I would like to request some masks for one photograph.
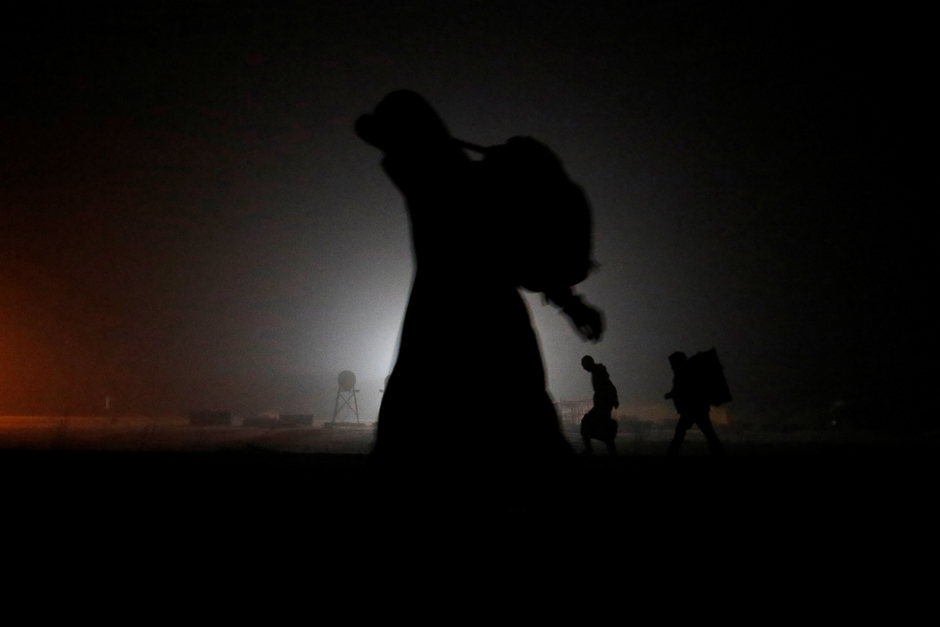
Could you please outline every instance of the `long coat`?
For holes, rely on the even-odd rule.
[[[558,459],[572,453],[561,432],[558,418],[547,392],[539,345],[527,309],[515,281],[494,249],[500,233],[500,213],[480,164],[471,160],[454,144],[443,141],[428,141],[421,149],[387,150],[381,165],[404,196],[411,224],[415,274],[401,332],[397,360],[390,376],[380,408],[374,457],[380,460],[508,460]]]

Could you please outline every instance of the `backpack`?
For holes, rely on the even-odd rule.
[[[689,358],[687,367],[697,391],[709,405],[717,407],[733,400],[726,380],[723,373],[723,367],[718,359],[716,349],[713,348],[704,352],[699,352]]]
[[[500,225],[499,241],[502,255],[516,283],[530,291],[543,292],[553,288],[574,286],[584,280],[595,265],[592,259],[592,229],[591,210],[584,191],[567,176],[560,160],[547,146],[530,137],[513,137],[503,144],[483,149],[484,157],[482,164],[495,202],[493,206]]]

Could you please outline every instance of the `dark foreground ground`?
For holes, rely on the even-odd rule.
[[[191,615],[194,605],[205,618],[244,613],[244,607],[261,607],[266,623],[277,610],[318,615],[324,607],[339,607],[351,617],[367,611],[405,615],[462,616],[476,607],[489,616],[509,602],[523,613],[591,610],[592,614],[638,606],[655,615],[720,607],[727,613],[745,600],[782,613],[794,599],[825,597],[839,609],[877,584],[875,599],[885,601],[882,585],[911,577],[932,562],[936,546],[937,463],[933,448],[904,448],[738,453],[719,459],[705,455],[600,457],[580,461],[563,476],[500,477],[474,467],[456,477],[429,466],[397,477],[373,468],[364,454],[292,453],[253,447],[212,452],[0,450],[0,474],[4,481],[1,525],[5,571],[41,597],[35,611],[61,607],[69,615],[115,611],[119,599],[136,615]]]
[[[580,521],[601,520],[610,534],[629,534],[631,530],[684,526],[760,533],[761,528],[827,534],[884,517],[916,524],[918,517],[932,511],[937,500],[938,462],[934,448],[913,445],[908,448],[768,451],[714,458],[702,454],[675,458],[641,456],[579,458],[563,471],[545,472],[533,467],[509,476],[477,464],[444,471],[433,465],[419,466],[397,474],[374,468],[365,454],[290,453],[252,447],[212,452],[128,452],[25,450],[0,451],[6,520],[35,518],[67,527],[74,525],[120,529],[184,529],[192,535],[232,532],[249,535],[263,529],[272,535],[303,535],[329,529],[373,530],[387,521],[425,517],[541,517],[563,526]]]
[[[374,467],[367,454],[372,432],[287,431],[193,431],[189,428],[132,426],[110,431],[112,440],[96,439],[72,424],[66,436],[61,424],[41,438],[35,431],[8,429],[18,446],[0,449],[0,475],[3,481],[0,527],[7,544],[54,563],[86,564],[106,559],[130,560],[135,570],[167,555],[177,569],[184,564],[226,569],[265,556],[277,570],[294,561],[320,569],[330,555],[361,561],[388,550],[405,562],[418,551],[447,552],[447,547],[481,547],[495,561],[525,545],[545,559],[616,556],[619,564],[648,558],[664,566],[752,557],[794,561],[846,564],[844,554],[869,561],[875,555],[925,556],[936,547],[939,438],[930,434],[884,435],[874,434],[722,433],[728,456],[711,458],[700,433],[692,432],[680,458],[663,456],[671,431],[618,437],[619,458],[608,458],[600,446],[594,458],[579,457],[569,467],[551,472],[526,466],[507,473],[480,463],[444,469],[429,463],[398,473]],[[183,442],[195,443],[186,450],[172,450]],[[207,442],[228,442],[220,448]]]

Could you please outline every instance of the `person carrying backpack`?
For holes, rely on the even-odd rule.
[[[580,431],[585,446],[584,453],[589,456],[593,453],[591,439],[596,439],[605,443],[610,456],[616,456],[616,449],[614,440],[618,429],[618,422],[611,417],[612,410],[619,407],[619,401],[616,388],[611,381],[606,367],[602,364],[595,362],[592,357],[585,355],[581,361],[582,367],[591,374],[592,385],[594,392],[593,398],[594,404],[593,408],[586,413],[581,422]]]
[[[684,352],[676,351],[668,357],[674,374],[672,390],[664,395],[666,399],[672,399],[676,409],[680,416],[673,439],[668,450],[668,456],[677,455],[688,429],[697,424],[707,440],[712,454],[723,455],[723,448],[714,430],[709,417],[711,405],[717,405],[730,399],[730,393],[725,400],[727,389],[714,349],[706,353],[698,353],[690,360]],[[720,376],[720,383],[716,382]],[[723,391],[720,384],[724,384]]]

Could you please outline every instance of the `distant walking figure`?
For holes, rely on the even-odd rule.
[[[607,447],[610,456],[616,456],[615,439],[619,423],[611,417],[612,410],[620,407],[616,389],[610,380],[606,367],[602,364],[594,362],[593,358],[589,356],[584,356],[581,361],[582,367],[591,374],[592,385],[594,390],[593,398],[594,404],[593,408],[585,414],[581,422],[580,433],[583,439],[585,448],[584,453],[590,456],[593,452],[591,439],[596,439],[604,442]]]
[[[708,380],[683,352],[675,352],[668,357],[674,373],[672,390],[665,395],[665,399],[672,399],[676,409],[680,416],[673,439],[668,450],[668,455],[677,455],[688,429],[697,424],[705,437],[713,454],[722,455],[723,449],[712,426],[709,416],[710,410]],[[696,357],[707,354],[699,353]]]
[[[523,258],[530,263],[534,256],[518,254],[514,228],[521,225],[545,229],[553,214],[532,222],[528,217],[552,208],[552,202],[539,202],[544,195],[556,199],[573,190],[584,196],[566,177],[552,188],[521,187],[512,164],[518,148],[555,156],[538,142],[522,138],[497,147],[483,149],[452,138],[438,115],[419,94],[400,90],[385,97],[371,114],[361,116],[355,125],[358,136],[384,153],[382,167],[404,196],[411,221],[415,273],[400,337],[397,361],[388,380],[380,407],[373,461],[393,465],[426,461],[450,465],[478,461],[493,469],[506,462],[543,464],[569,458],[573,452],[561,432],[557,414],[547,393],[540,348],[518,285],[532,289],[532,275],[543,281],[534,286],[563,311],[586,340],[599,338],[602,328],[601,314],[572,293],[570,287],[585,277],[591,264],[588,238],[583,267],[572,274],[547,275],[531,265],[521,268]],[[468,149],[486,154],[484,160],[472,160],[464,151]],[[542,251],[545,258],[565,257],[565,251]],[[549,247],[556,242],[544,240],[536,244]],[[544,163],[539,163],[535,174],[544,171]]]

